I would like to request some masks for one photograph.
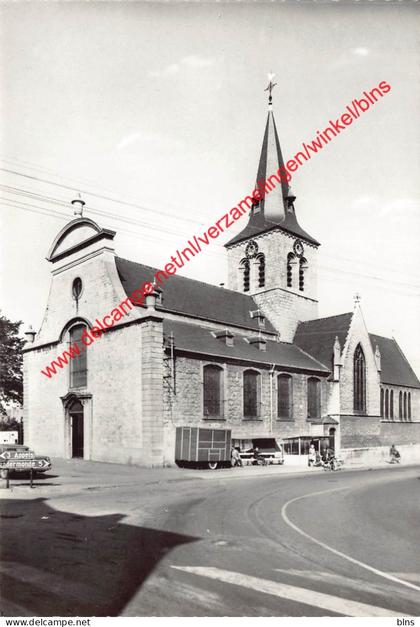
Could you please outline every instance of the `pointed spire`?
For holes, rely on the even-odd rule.
[[[264,195],[260,203],[260,208],[264,213],[267,219],[281,221],[285,218],[287,207],[287,198],[289,194],[289,186],[286,180],[285,173],[285,166],[278,136],[273,112],[269,110],[267,118],[258,168],[257,174],[256,187],[260,189]],[[276,175],[279,170],[283,173],[281,184],[276,183],[276,187],[274,189],[268,180],[270,176]]]
[[[294,204],[296,197],[291,190],[287,178],[289,178],[285,165],[281,149],[272,107],[272,91],[277,83],[273,82],[274,74],[270,74],[268,87],[264,90],[269,92],[269,102],[268,111],[262,146],[257,173],[255,198],[261,197],[259,201],[257,199],[251,210],[248,225],[224,246],[229,246],[264,232],[280,227],[284,230],[318,247],[319,243],[301,228],[296,218]]]

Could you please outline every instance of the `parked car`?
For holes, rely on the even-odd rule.
[[[267,464],[276,464],[280,465],[284,463],[284,458],[282,446],[277,441],[275,438],[252,438],[252,447],[244,449],[241,448],[240,453],[241,458],[246,462],[251,463],[251,461],[254,457],[254,450],[258,447],[258,456],[267,460]]]
[[[51,469],[51,461],[49,457],[44,455],[36,455],[35,453],[34,459],[43,462],[41,467],[37,468],[33,470],[35,474],[39,473],[43,473]],[[6,444],[2,443],[0,446],[0,454],[6,451],[27,452],[31,450],[29,446],[14,444]],[[4,479],[7,475],[7,468],[4,467],[5,461],[0,459],[0,477]],[[16,468],[9,471],[11,473],[17,473],[28,472],[28,469],[20,469]]]

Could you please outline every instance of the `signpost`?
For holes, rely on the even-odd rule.
[[[48,467],[48,462],[43,459],[35,459],[35,455],[33,451],[23,451],[5,450],[0,455],[0,470],[7,470],[6,484],[6,488],[9,488],[9,470],[30,470],[30,487],[33,488],[33,470]]]

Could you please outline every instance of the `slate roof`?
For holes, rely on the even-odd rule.
[[[294,339],[294,343],[327,367],[331,367],[331,363],[335,338],[337,335],[342,350],[344,346],[352,318],[352,313],[346,313],[340,315],[299,323]],[[374,352],[377,344],[381,354],[381,382],[394,385],[420,388],[420,382],[411,367],[396,340],[373,334],[369,334],[372,347]]]
[[[246,239],[274,229],[280,229],[292,234],[318,247],[319,242],[302,229],[297,220],[293,204],[289,205],[292,194],[288,183],[285,179],[285,171],[283,158],[273,113],[269,110],[266,124],[256,179],[256,183],[267,180],[279,170],[284,173],[276,187],[260,200],[258,211],[254,208],[251,210],[248,225],[224,245],[228,247]]]
[[[157,304],[156,309],[169,312],[222,323],[228,325],[243,327],[259,331],[260,327],[256,318],[251,318],[250,312],[259,308],[251,296],[178,275],[172,275],[161,286],[163,292],[162,304]],[[116,257],[116,265],[124,290],[128,296],[144,282],[152,282],[155,274],[159,269]],[[267,318],[263,332],[277,334],[276,330]]]
[[[389,384],[410,387],[420,388],[420,382],[395,339],[388,338],[372,334],[369,335],[374,352],[377,344],[381,354],[381,382]]]
[[[330,371],[324,366],[293,344],[271,340],[266,341],[266,351],[262,351],[254,344],[249,344],[243,335],[234,334],[234,346],[227,346],[222,339],[214,337],[211,332],[220,333],[220,329],[204,328],[200,326],[166,319],[163,322],[164,335],[167,340],[173,332],[175,350],[202,355],[250,362],[257,364],[272,365],[273,363],[287,370],[308,371],[326,377]]]
[[[272,231],[270,230],[279,229],[291,233],[308,242],[318,246],[319,242],[302,229],[298,222],[295,214],[287,212],[285,219],[276,221],[271,219],[267,220],[263,212],[257,213],[251,212],[248,224],[241,232],[226,243],[225,246],[227,247],[234,244],[262,233]]]
[[[344,346],[349,329],[352,317],[352,312],[339,315],[303,322],[298,325],[294,339],[294,343],[326,366],[331,367],[333,348],[336,336],[338,337],[342,351]]]

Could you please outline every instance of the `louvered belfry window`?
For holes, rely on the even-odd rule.
[[[277,379],[278,412],[278,419],[288,420],[292,419],[292,376],[285,374],[280,374]]]
[[[264,254],[260,254],[258,257],[258,286],[260,287],[264,287],[265,285],[265,258]]]
[[[249,260],[245,260],[243,264],[243,288],[244,292],[245,292],[249,291],[250,287],[250,264]]]
[[[87,387],[87,353],[81,339],[83,333],[86,328],[84,324],[80,324],[70,329],[69,338],[70,339],[68,352],[75,357],[73,359],[69,358],[70,378],[70,387],[72,388]],[[77,350],[79,350],[79,354],[77,354]]]
[[[353,375],[354,389],[354,411],[361,413],[366,413],[366,369],[364,351],[359,343],[354,353]],[[385,409],[385,414],[387,414],[387,406]],[[385,397],[385,403],[387,402]]]
[[[214,365],[206,365],[203,369],[203,409],[205,418],[223,418],[223,370],[221,367]]]
[[[246,370],[243,375],[243,399],[244,419],[254,419],[259,417],[259,395],[260,375],[257,371],[251,370]]]

